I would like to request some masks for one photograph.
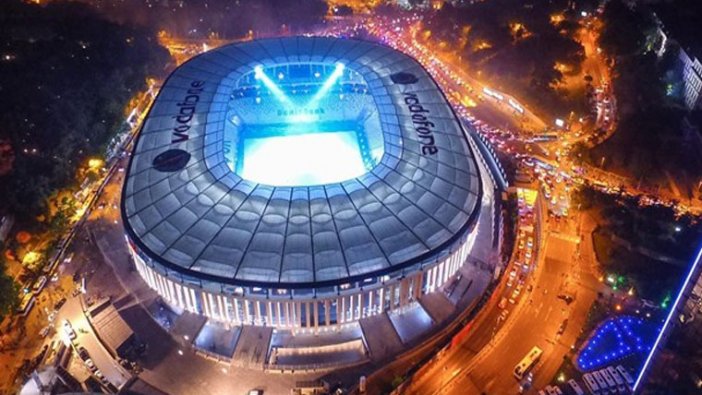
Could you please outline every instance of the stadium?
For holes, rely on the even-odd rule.
[[[196,57],[176,69],[165,82],[141,128],[126,174],[121,211],[129,248],[140,276],[174,309],[203,315],[212,320],[234,325],[254,325],[278,328],[315,328],[337,326],[408,306],[423,295],[438,291],[466,261],[474,242],[483,191],[477,163],[468,135],[435,82],[415,59],[385,46],[357,40],[317,37],[291,37],[253,41],[221,47]]]

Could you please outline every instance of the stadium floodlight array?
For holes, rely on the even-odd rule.
[[[271,80],[265,73],[261,65],[257,65],[254,69],[255,74],[255,78],[263,82],[263,83],[274,95],[278,99],[283,103],[291,105],[294,103],[290,100],[287,96],[274,81]]]
[[[323,84],[317,93],[313,97],[308,104],[308,107],[314,105],[322,98],[328,93],[331,88],[343,74],[345,67],[343,63],[337,62],[334,70],[327,80]]]

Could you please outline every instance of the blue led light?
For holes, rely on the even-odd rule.
[[[594,333],[580,353],[577,360],[580,370],[587,371],[601,368],[628,356],[639,353],[650,348],[651,324],[639,318],[628,316],[621,316],[608,319]]]

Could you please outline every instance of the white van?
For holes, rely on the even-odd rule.
[[[605,381],[606,381],[609,391],[610,394],[617,394],[617,387],[616,383],[609,373],[608,373],[606,369],[601,369],[599,372]]]
[[[585,395],[585,393],[580,386],[574,379],[570,379],[568,382],[568,384],[572,390],[576,395]]]
[[[628,387],[625,381],[624,380],[614,367],[610,366],[606,368],[606,369],[609,374],[614,380],[616,384],[617,388],[620,393],[627,391]]]
[[[590,392],[594,395],[596,395],[600,394],[600,388],[596,381],[590,373],[583,374],[583,378],[585,385]]]
[[[633,389],[634,384],[634,380],[630,374],[622,365],[618,365],[616,368],[617,371],[621,376],[627,384],[630,390]]]
[[[591,373],[593,378],[594,378],[598,385],[600,389],[600,393],[603,394],[608,394],[609,392],[609,386],[606,381],[602,376],[599,371],[595,371]]]

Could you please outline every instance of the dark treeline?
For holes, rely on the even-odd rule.
[[[327,4],[322,0],[241,0],[237,1],[223,0],[155,0],[148,2],[141,0],[78,0],[92,5],[110,19],[122,23],[133,23],[154,28],[182,38],[203,38],[215,34],[222,38],[236,38],[245,36],[250,31],[258,35],[267,35],[282,32],[308,31],[310,27],[322,21],[327,12]]]
[[[593,235],[597,256],[605,273],[614,273],[625,276],[627,280],[627,287],[634,286],[638,296],[660,302],[668,294],[674,293],[681,283],[687,264],[694,256],[699,247],[699,242],[702,235],[702,225],[693,215],[678,216],[673,209],[663,206],[639,206],[637,199],[620,197],[600,192],[588,187],[583,187],[576,190],[573,196],[574,204],[584,210],[592,210],[598,221],[598,226]],[[659,260],[654,256],[641,254],[637,249],[644,249],[649,252],[677,260],[677,264]],[[612,242],[612,236],[622,241],[618,243]]]
[[[124,108],[134,93],[144,88],[147,75],[161,75],[169,59],[167,51],[159,46],[154,31],[120,25],[105,20],[85,5],[77,3],[52,3],[44,7],[24,3],[18,0],[0,1],[0,138],[0,212],[12,212],[21,219],[29,219],[45,210],[46,199],[53,191],[74,182],[77,166],[91,156],[100,154],[124,119]]]
[[[474,72],[479,71],[486,80],[513,91],[518,91],[551,115],[567,113],[584,105],[584,98],[573,100],[566,98],[568,93],[555,87],[564,77],[563,73],[555,68],[557,62],[566,66],[573,72],[578,72],[584,56],[584,49],[572,37],[578,26],[577,21],[580,10],[592,10],[594,2],[588,1],[571,2],[558,0],[531,2],[520,0],[492,0],[454,8],[448,4],[426,21],[426,27],[431,29],[431,39],[449,42],[448,47],[462,57],[464,64]],[[564,16],[562,20],[553,22],[552,15]]]
[[[608,3],[603,16],[604,26],[600,45],[614,62],[613,86],[618,106],[618,120],[617,131],[613,137],[590,153],[590,161],[599,164],[604,157],[606,165],[615,170],[627,172],[648,185],[665,184],[667,175],[692,188],[695,180],[702,176],[702,157],[699,152],[700,147],[695,142],[695,127],[699,128],[699,111],[689,113],[682,105],[679,99],[669,93],[671,82],[666,78],[679,72],[677,48],[672,45],[660,59],[651,49],[656,45],[656,23],[651,9],[643,4],[631,9],[620,0],[613,0]],[[702,7],[680,7],[686,13],[702,17]],[[679,37],[685,39],[699,40],[699,37]],[[675,0],[670,5],[675,8]]]

